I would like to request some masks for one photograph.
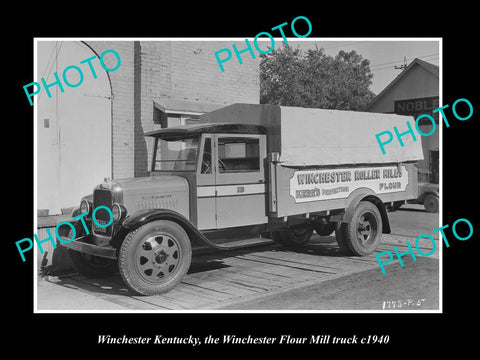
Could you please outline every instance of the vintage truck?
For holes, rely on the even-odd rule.
[[[391,206],[388,206],[388,210],[393,211],[398,210],[402,205],[406,203],[413,204],[422,204],[427,212],[432,213],[439,213],[439,184],[418,181],[418,197],[415,199],[411,199],[407,201],[398,201],[394,202]]]
[[[424,158],[420,143],[404,138],[404,146],[392,147],[388,154],[383,155],[378,147],[374,134],[394,126],[402,129],[409,117],[396,115],[251,104],[233,104],[200,116],[199,123],[154,130],[144,135],[155,138],[152,156],[150,177],[108,181],[95,187],[93,194],[83,198],[79,207],[72,212],[73,217],[87,213],[75,223],[76,238],[69,242],[69,234],[60,235],[67,241],[57,244],[67,248],[72,263],[76,270],[88,276],[97,276],[118,270],[126,284],[135,293],[149,295],[165,293],[178,284],[189,269],[193,248],[203,244],[219,249],[231,249],[273,240],[287,246],[299,246],[309,241],[314,230],[321,236],[329,236],[334,230],[339,247],[345,254],[363,256],[372,254],[381,240],[382,233],[390,233],[390,227],[385,205],[417,197],[417,160]],[[111,214],[104,208],[98,208],[92,222],[92,214],[99,205],[111,209]]]

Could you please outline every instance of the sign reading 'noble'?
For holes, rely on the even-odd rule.
[[[290,181],[290,195],[294,198],[296,203],[333,199],[344,198],[348,197],[350,193],[359,188],[368,188],[379,194],[393,192],[405,191],[408,181],[408,172],[404,166],[390,166],[388,167],[376,167],[344,169],[316,170],[296,171]]]

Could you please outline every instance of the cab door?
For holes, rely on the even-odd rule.
[[[265,224],[268,220],[266,214],[266,184],[264,166],[264,160],[266,156],[266,136],[258,134],[213,134],[215,174],[215,190],[216,224],[217,229],[259,224]]]

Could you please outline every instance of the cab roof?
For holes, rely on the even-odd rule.
[[[172,137],[194,135],[205,133],[217,133],[240,134],[266,134],[266,130],[264,126],[260,125],[252,124],[219,123],[199,123],[197,124],[191,124],[159,129],[145,133],[145,136],[160,137]]]

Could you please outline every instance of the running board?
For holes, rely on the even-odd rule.
[[[216,242],[214,248],[224,250],[231,250],[250,247],[264,245],[273,243],[274,242],[270,239],[262,237],[254,237],[252,238],[246,238],[238,240],[230,241],[220,244]],[[195,246],[192,250],[197,251],[207,249],[212,249],[212,246],[208,245]]]

